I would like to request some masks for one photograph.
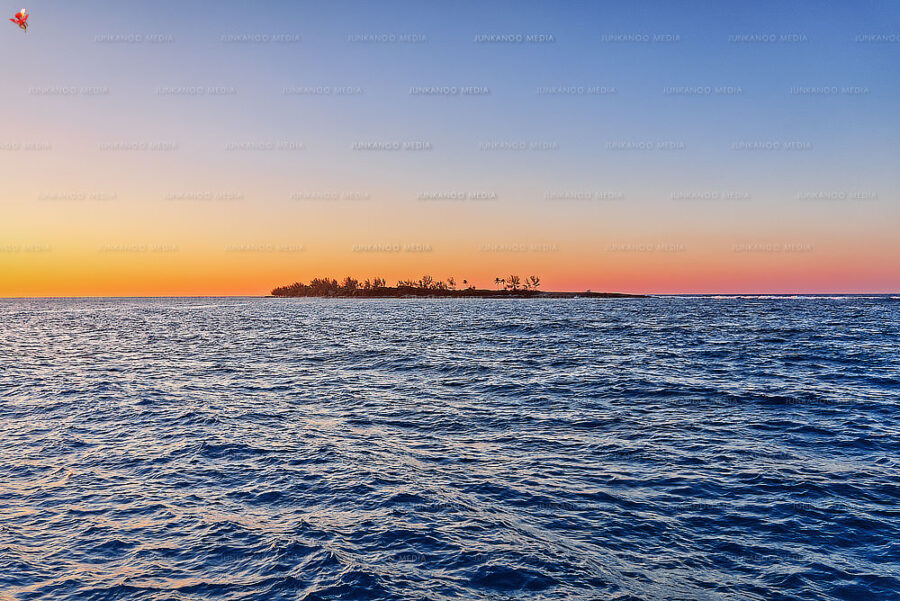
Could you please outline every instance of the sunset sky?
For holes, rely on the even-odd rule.
[[[822,292],[895,292],[900,290],[900,6],[898,2],[656,2],[453,2],[83,2],[35,0],[26,34],[7,21],[0,34],[5,76],[0,81],[0,208],[0,296],[265,295],[272,287],[318,276],[384,276],[390,284],[427,273],[492,287],[495,276],[538,274],[545,289],[665,293]],[[22,6],[6,4],[9,18]]]

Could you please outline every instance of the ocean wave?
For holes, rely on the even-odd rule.
[[[0,358],[0,558],[0,600],[168,599],[579,600],[720,599],[724,600],[900,598],[896,559],[900,537],[897,435],[900,380],[900,306],[895,295],[720,295],[655,297],[624,303],[589,299],[462,303],[426,300],[280,303],[267,299],[28,299],[0,301],[4,351]]]

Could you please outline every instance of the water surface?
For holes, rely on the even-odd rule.
[[[895,298],[699,298],[604,300],[79,299],[0,300],[0,600],[363,599],[405,600],[900,599],[900,302]]]

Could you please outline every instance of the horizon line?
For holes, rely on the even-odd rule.
[[[596,293],[630,294],[654,297],[679,296],[695,296],[699,297],[720,296],[782,296],[786,297],[797,296],[889,296],[900,295],[900,291],[876,292],[863,291],[853,292],[665,292],[661,293],[584,290],[571,291],[555,290],[545,290],[539,292],[552,294],[559,293],[563,294]],[[32,299],[36,300],[51,299],[161,299],[216,298],[315,298],[319,299],[336,298],[344,298],[366,300],[372,300],[382,298],[392,299],[405,297],[330,297],[326,296],[292,297],[280,297],[269,294],[252,295],[248,294],[238,294],[232,295],[214,294],[204,295],[69,295],[37,296],[0,296],[0,300],[25,300]],[[426,296],[417,296],[409,298],[430,298]],[[455,299],[464,297],[445,297]]]

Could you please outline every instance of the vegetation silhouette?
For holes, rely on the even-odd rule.
[[[433,276],[426,274],[418,280],[399,280],[395,286],[387,286],[385,278],[377,277],[360,281],[347,275],[340,283],[334,278],[314,278],[307,284],[300,282],[274,288],[270,294],[275,297],[364,297],[377,298],[433,297],[522,298],[543,297],[558,298],[591,297],[642,297],[643,295],[617,293],[577,292],[547,292],[539,290],[541,283],[539,276],[531,275],[524,279],[514,274],[494,280],[498,290],[478,289],[466,279],[462,280],[462,287],[458,289],[455,277],[449,277],[445,280],[436,280]]]

